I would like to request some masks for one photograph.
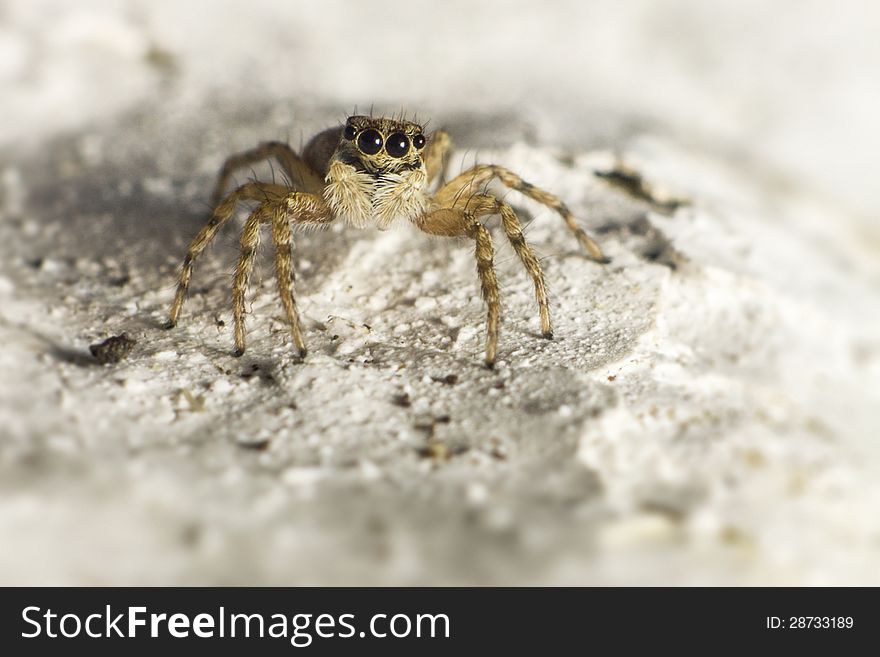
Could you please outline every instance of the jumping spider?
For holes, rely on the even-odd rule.
[[[598,245],[585,233],[561,199],[527,182],[508,169],[494,165],[476,165],[430,193],[429,189],[440,176],[451,148],[451,140],[447,132],[438,129],[429,138],[424,135],[422,126],[414,122],[367,116],[351,116],[344,125],[321,132],[308,143],[300,156],[285,143],[268,142],[229,158],[221,169],[214,193],[214,209],[211,218],[192,241],[185,255],[166,328],[175,327],[190,281],[195,260],[233,216],[238,202],[252,202],[257,204],[245,222],[241,237],[241,252],[233,278],[234,354],[241,357],[245,350],[245,294],[257,250],[261,225],[270,223],[275,247],[275,263],[279,294],[290,325],[293,341],[301,357],[307,353],[294,296],[291,226],[326,227],[338,217],[359,228],[372,223],[384,230],[397,218],[406,218],[427,234],[450,237],[467,236],[475,241],[475,254],[482,295],[488,307],[485,365],[491,369],[495,362],[500,316],[499,289],[493,262],[493,247],[490,234],[481,221],[483,217],[500,214],[503,230],[534,283],[543,338],[553,338],[544,274],[531,247],[526,243],[520,221],[510,205],[485,191],[485,185],[494,179],[557,212],[594,261],[608,262]],[[288,184],[249,182],[225,195],[227,185],[235,170],[269,158],[277,160],[287,178]]]

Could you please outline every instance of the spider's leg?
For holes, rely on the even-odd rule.
[[[437,208],[414,221],[421,230],[430,234],[449,237],[466,236],[475,240],[475,254],[482,295],[488,307],[485,364],[490,369],[494,367],[496,356],[500,319],[499,287],[493,263],[494,251],[490,234],[472,212],[459,208]]]
[[[491,237],[487,229],[475,220],[470,229],[471,237],[475,238],[476,246],[475,252],[477,263],[477,269],[481,284],[482,295],[488,306],[487,327],[487,339],[485,363],[488,368],[493,368],[495,363],[500,317],[499,287],[493,263],[494,252]]]
[[[503,228],[513,248],[519,257],[524,267],[533,280],[536,298],[539,308],[542,336],[547,339],[552,339],[553,335],[549,309],[547,290],[542,269],[534,252],[525,239],[519,219],[510,205],[499,201],[498,208],[501,215]]]
[[[294,292],[295,273],[292,263],[292,234],[290,222],[306,225],[314,225],[326,224],[333,220],[333,216],[321,198],[308,194],[294,192],[289,194],[281,206],[276,209],[272,216],[272,233],[276,251],[275,260],[276,273],[279,293],[291,330],[292,337],[301,359],[307,352],[302,333],[301,324],[297,310]]]
[[[245,348],[244,320],[245,306],[245,295],[250,275],[252,271],[260,237],[260,224],[267,218],[268,203],[265,203],[252,212],[245,223],[240,240],[241,251],[238,263],[236,267],[233,279],[233,308],[235,348],[233,354],[238,357],[244,354]]]
[[[469,206],[477,206],[475,212],[479,215],[500,214],[504,231],[513,248],[526,270],[533,280],[536,298],[539,308],[542,335],[549,340],[553,337],[547,290],[543,272],[537,257],[525,238],[520,221],[512,207],[508,204],[490,195],[476,195],[465,201],[460,199],[459,204],[466,202]]]
[[[435,198],[440,204],[451,205],[459,198],[476,192],[492,179],[498,179],[501,183],[550,208],[559,214],[583,247],[594,261],[601,263],[610,262],[599,246],[580,226],[568,207],[556,196],[527,182],[510,170],[496,165],[476,165],[458,176],[438,190]]]
[[[443,183],[443,176],[450,154],[451,156],[452,143],[450,135],[444,130],[441,129],[434,132],[431,136],[423,152],[422,157],[425,164],[429,185],[438,179]]]
[[[295,275],[292,263],[292,239],[291,230],[287,218],[283,212],[277,211],[272,216],[272,233],[275,250],[275,265],[277,282],[279,294],[291,328],[292,337],[300,358],[305,357],[307,352],[302,333],[300,321],[296,306],[294,292]]]
[[[249,183],[238,188],[223,199],[215,208],[209,220],[191,242],[187,250],[178,278],[178,284],[175,296],[165,328],[173,328],[176,324],[183,305],[191,278],[195,260],[211,242],[222,228],[234,214],[237,203],[241,201],[264,201],[271,198],[277,198],[287,193],[287,189],[280,186],[257,183]]]
[[[321,178],[287,143],[273,141],[263,143],[252,149],[230,156],[225,162],[219,174],[212,198],[215,203],[221,199],[230,179],[237,170],[270,158],[275,158],[281,166],[292,187],[298,190],[319,193],[323,185]]]

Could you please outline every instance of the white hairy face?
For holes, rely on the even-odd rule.
[[[360,116],[349,117],[342,131],[339,144],[331,159],[325,180],[324,199],[335,215],[358,227],[364,227],[372,223],[384,230],[397,218],[413,219],[423,214],[428,206],[426,169],[421,155],[426,141],[420,125],[410,122]]]

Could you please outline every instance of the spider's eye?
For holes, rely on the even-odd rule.
[[[391,156],[397,158],[403,157],[409,150],[410,145],[408,137],[402,133],[393,133],[387,140],[385,144],[386,152]]]
[[[345,139],[350,141],[354,139],[357,133],[357,131],[355,127],[351,125],[346,125],[346,126],[343,132],[343,135]]]
[[[358,148],[364,153],[370,155],[376,154],[381,150],[383,142],[381,133],[374,129],[369,129],[360,133],[357,142]]]
[[[413,141],[413,145],[414,145],[416,149],[420,149],[424,147],[426,143],[426,139],[423,134],[419,134],[414,137]]]

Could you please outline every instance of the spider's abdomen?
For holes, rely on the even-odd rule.
[[[303,151],[303,157],[310,167],[323,178],[327,175],[329,167],[341,135],[342,131],[342,127],[334,127],[321,132],[310,140],[305,147]]]

